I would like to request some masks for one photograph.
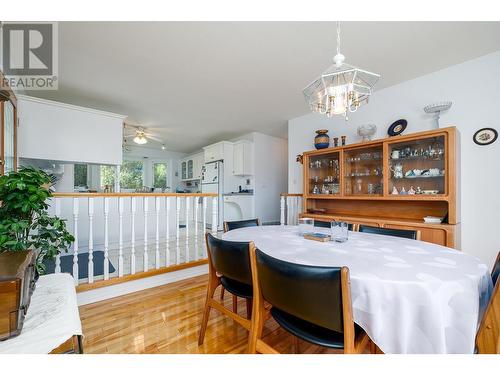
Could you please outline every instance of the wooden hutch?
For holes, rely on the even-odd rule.
[[[440,129],[349,145],[306,152],[303,155],[304,176],[303,217],[310,217],[321,221],[340,220],[352,223],[389,228],[420,230],[422,240],[450,247],[459,248],[460,213],[460,194],[459,133],[454,126]],[[443,223],[433,224],[425,223],[423,219],[426,215],[444,218]]]

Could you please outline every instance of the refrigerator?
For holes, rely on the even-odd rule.
[[[222,161],[209,162],[202,167],[202,182],[201,187],[202,193],[214,193],[218,194],[218,229],[222,231],[223,223],[223,199],[224,175],[223,170],[224,166]],[[211,230],[212,227],[212,202],[210,199],[207,204],[207,224]]]

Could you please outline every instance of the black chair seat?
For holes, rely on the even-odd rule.
[[[331,221],[324,221],[314,220],[314,227],[325,228],[331,228]],[[352,223],[348,223],[348,230],[351,231],[353,230],[353,225]]]
[[[222,276],[220,280],[224,288],[231,293],[239,297],[244,298],[253,298],[253,290],[252,286],[226,277]]]
[[[274,307],[271,310],[271,314],[279,325],[292,334],[304,340],[314,344],[335,349],[344,349],[344,338],[343,334],[314,324],[303,320],[287,313]],[[356,324],[355,325],[355,336],[364,333],[363,329]]]
[[[363,232],[365,233],[385,235],[416,240],[417,238],[417,231],[413,230],[405,230],[401,229],[385,228],[374,227],[363,225],[359,225],[359,232]]]

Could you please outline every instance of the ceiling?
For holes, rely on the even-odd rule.
[[[128,115],[127,122],[150,128],[164,140],[168,150],[186,152],[194,151],[212,142],[232,138],[250,131],[285,137],[287,120],[309,112],[300,91],[330,65],[336,47],[335,22],[60,22],[59,27],[59,91],[34,92],[28,94],[63,102]],[[347,62],[382,75],[375,89],[381,89],[500,49],[500,22],[342,22],[342,50]]]

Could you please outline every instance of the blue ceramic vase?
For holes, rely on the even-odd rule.
[[[327,133],[329,131],[325,129],[321,129],[316,131],[317,135],[315,136],[314,143],[316,149],[320,149],[327,148],[329,147],[330,139],[330,138]]]

